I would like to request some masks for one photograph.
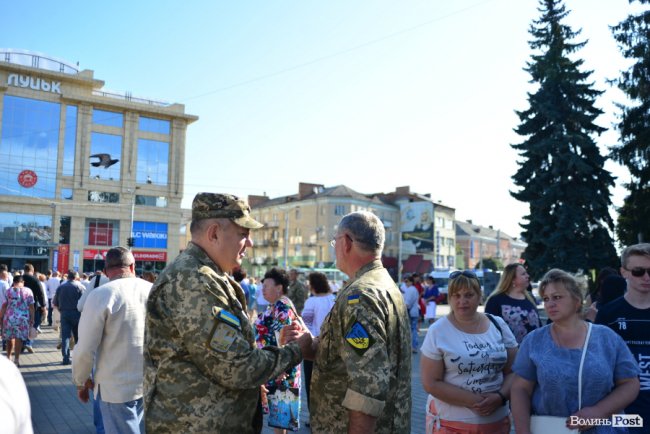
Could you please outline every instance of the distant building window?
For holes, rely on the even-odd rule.
[[[336,205],[334,210],[334,214],[338,216],[345,215],[346,212],[345,205]]]
[[[69,188],[62,188],[61,191],[61,199],[64,200],[73,200],[73,190]]]
[[[163,208],[167,207],[167,201],[166,197],[140,195],[136,195],[135,204],[141,206],[148,206],[159,207]]]
[[[298,220],[301,218],[301,213],[300,208],[296,208],[295,211],[295,219]]]
[[[119,244],[119,220],[94,219],[88,218],[85,222],[85,242],[87,245],[102,246],[113,246]]]
[[[107,126],[123,128],[123,114],[121,113],[108,111],[97,109],[93,109],[92,122],[95,124]]]
[[[136,183],[145,184],[167,185],[168,179],[168,170],[169,144],[165,142],[142,139],[138,139],[138,153],[136,167]]]
[[[119,203],[119,193],[106,192],[94,191],[88,191],[88,201],[96,203]]]
[[[62,175],[67,176],[74,176],[74,166],[76,142],[77,116],[77,112],[78,110],[76,106],[66,106],[66,117],[64,135],[63,162],[62,169]]]
[[[301,237],[301,228],[295,228],[295,235],[299,237],[300,235]]]
[[[170,134],[170,121],[152,118],[145,117],[141,116],[139,119],[139,130],[149,132],[164,134]]]

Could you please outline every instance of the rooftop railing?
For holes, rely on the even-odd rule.
[[[2,61],[19,65],[31,67],[69,74],[76,74],[79,72],[77,63],[76,67],[57,59],[27,51],[9,50],[4,50],[0,49],[0,59]]]

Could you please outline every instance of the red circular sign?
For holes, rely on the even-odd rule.
[[[24,170],[19,173],[18,178],[18,182],[22,187],[29,188],[33,187],[37,182],[38,178],[35,172],[31,170]]]

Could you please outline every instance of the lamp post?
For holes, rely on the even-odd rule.
[[[131,202],[130,225],[129,233],[129,237],[127,237],[127,244],[130,250],[132,250],[134,243],[134,217],[135,209],[136,191],[139,187],[136,186],[134,189],[128,189],[127,191],[132,194]]]

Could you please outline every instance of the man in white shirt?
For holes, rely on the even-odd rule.
[[[83,307],[88,297],[92,291],[96,288],[109,282],[109,278],[103,274],[100,270],[97,270],[94,276],[82,283],[86,289],[86,290],[82,295],[77,304],[77,309],[81,312],[83,311]]]
[[[146,303],[152,284],[135,276],[135,259],[129,250],[120,246],[111,249],[107,252],[105,274],[111,281],[95,289],[88,297],[84,306],[79,326],[80,338],[73,355],[73,380],[77,386],[79,400],[86,403],[89,398],[89,389],[94,389],[95,399],[99,400],[106,434],[117,433],[144,433],[143,382],[143,355]],[[90,378],[95,361],[94,384]]]
[[[46,289],[46,293],[48,306],[47,321],[49,326],[52,326],[53,322],[52,315],[53,312],[52,301],[56,292],[56,290],[61,283],[61,279],[59,277],[59,272],[50,270],[47,272]]]

